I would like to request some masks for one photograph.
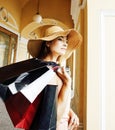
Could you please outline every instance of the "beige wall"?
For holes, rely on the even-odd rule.
[[[9,1],[8,0],[4,1],[5,0],[0,0],[0,7],[4,7],[11,16],[10,18],[9,16],[9,20],[8,22],[4,22],[1,18],[0,21],[0,26],[1,26],[6,29],[7,29],[12,32],[18,35],[19,39],[18,37],[18,47],[16,57],[16,62],[19,61],[23,60],[28,58],[27,47],[27,40],[23,38],[24,37],[20,35],[21,18],[22,12],[21,6],[20,5],[19,7],[20,3],[19,1],[11,0],[9,5]],[[15,22],[15,23],[12,21],[13,19]],[[16,30],[15,26],[16,27],[18,28]],[[2,14],[4,14],[3,12]],[[14,25],[14,29],[13,27]],[[16,25],[15,24],[16,22]]]
[[[17,24],[18,28],[18,30],[16,30],[7,26],[7,23],[0,21],[5,28],[9,29],[14,32],[15,31],[18,35],[19,37],[18,42],[18,46],[16,58],[16,62],[23,60],[28,58],[27,48],[27,40],[20,36],[21,30],[32,21],[32,17],[36,12],[35,8],[33,8],[35,5],[32,0],[28,4],[26,9],[25,7],[22,11],[19,5],[20,4],[19,1],[14,0],[10,1],[10,5],[8,0],[4,1],[5,0],[0,0],[0,5],[2,5],[11,13],[15,20]],[[81,46],[78,51],[77,50],[74,58],[75,58],[75,62],[76,64],[74,65],[75,69],[74,71],[75,75],[74,79],[75,91],[75,96],[72,103],[73,103],[73,107],[74,111],[78,114],[82,128],[80,129],[83,129],[83,123],[85,123],[84,116],[85,118],[85,114],[84,110],[85,108],[84,101],[87,99],[84,99],[84,89],[86,86],[86,84],[84,82],[84,68],[86,65],[84,62],[84,56],[85,58],[84,49],[86,42],[84,45],[84,40]],[[65,10],[65,14],[63,18],[63,15],[59,14],[58,15],[60,15],[58,20],[63,21],[65,22],[63,23],[69,27],[72,27],[73,25],[72,21],[71,20],[71,15],[68,16],[68,18],[66,14],[69,12],[69,8],[68,10]],[[51,5],[54,4],[55,11],[53,12],[49,10],[50,11],[51,18],[55,18],[57,17],[57,13],[58,7],[61,7],[60,11],[61,10],[64,8],[62,2],[59,3],[61,4],[57,6],[54,1],[49,1],[52,3],[47,3],[49,6],[53,6]],[[82,34],[83,36],[84,32],[84,26],[83,12],[82,12],[80,20],[79,19],[80,30],[79,30]],[[48,12],[48,8],[45,2],[45,8],[41,8],[42,12],[43,10],[43,14],[46,18],[48,17],[47,10]],[[67,1],[64,1],[64,5],[68,4],[68,8],[70,5],[70,1],[66,2]],[[73,69],[72,66],[72,61],[73,59],[70,59],[69,61],[71,65],[71,70]],[[41,2],[42,6],[44,3],[42,0]],[[30,11],[31,9],[31,13]],[[22,12],[23,10],[23,14]],[[55,14],[55,17],[54,16]]]
[[[18,28],[20,28],[21,18],[21,9],[19,5],[20,5],[19,1],[17,0],[9,0],[11,1],[7,0],[0,0],[0,8],[1,6],[7,9],[7,11],[11,13],[11,14],[14,18],[15,19],[18,26]]]
[[[87,12],[88,20],[88,26],[87,30],[88,34],[88,40],[87,38],[88,43],[87,54],[88,54],[87,69],[87,127],[86,125],[87,130],[114,130],[115,128],[114,117],[115,119],[115,111],[114,113],[115,107],[115,101],[114,103],[115,95],[115,57],[114,59],[115,51],[115,43],[114,39],[115,29],[115,1],[113,0],[96,0],[98,1],[87,0],[87,6],[88,14]]]

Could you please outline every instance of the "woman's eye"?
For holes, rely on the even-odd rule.
[[[57,38],[57,40],[68,43],[68,40],[61,37]]]
[[[58,38],[58,40],[63,41],[63,39],[62,38]]]

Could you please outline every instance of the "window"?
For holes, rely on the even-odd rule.
[[[17,45],[17,41],[18,35],[15,34],[7,30],[2,27],[0,27],[0,67],[13,63],[16,61],[16,55]]]

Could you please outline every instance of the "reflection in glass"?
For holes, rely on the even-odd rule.
[[[16,52],[17,38],[18,37],[14,37],[13,35],[8,35],[8,34],[1,31],[0,32],[0,67],[10,64],[15,62]]]

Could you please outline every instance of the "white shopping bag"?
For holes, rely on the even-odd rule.
[[[37,79],[31,83],[26,87],[21,90],[21,93],[32,103],[36,98],[39,94],[45,87],[51,79],[55,76],[55,72],[51,69],[49,69],[49,70]]]
[[[28,85],[19,91],[28,99],[31,103],[32,103],[40,93],[50,81],[55,75],[55,71],[54,73],[53,69],[50,69],[47,71],[38,78]],[[15,82],[11,83],[13,84],[8,85],[9,88],[12,93],[12,94],[16,94],[18,92],[15,86]],[[25,74],[26,76],[26,73]],[[28,73],[27,74],[28,76]]]

